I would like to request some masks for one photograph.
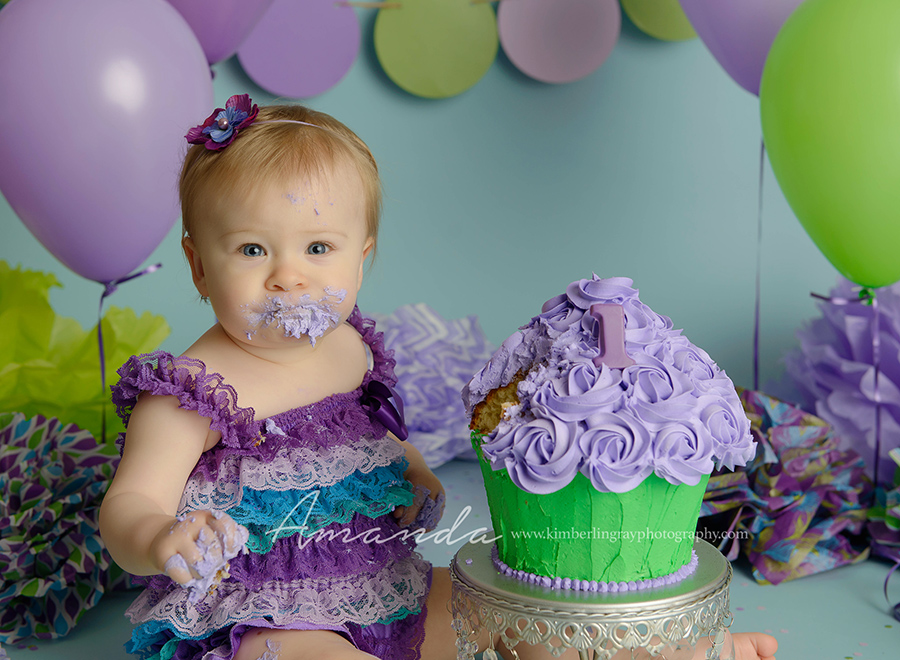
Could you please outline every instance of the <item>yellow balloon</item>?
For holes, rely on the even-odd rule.
[[[647,34],[661,40],[672,41],[684,41],[698,37],[677,0],[621,0],[622,7],[633,23],[640,29]],[[722,0],[727,2],[732,0]]]
[[[445,98],[462,93],[480,80],[495,60],[499,47],[499,41],[494,7],[487,3],[473,3],[469,0],[403,0],[402,9],[380,9],[375,22],[373,39],[377,58],[388,77],[409,93],[428,98]]]

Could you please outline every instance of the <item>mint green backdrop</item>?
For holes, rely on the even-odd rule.
[[[352,70],[334,89],[305,102],[344,121],[368,142],[382,168],[385,191],[383,230],[376,263],[370,270],[360,298],[362,309],[386,313],[405,303],[426,302],[448,318],[476,314],[489,338],[497,344],[572,280],[597,275],[633,277],[645,303],[669,317],[726,369],[738,385],[752,386],[752,335],[757,246],[757,193],[761,133],[758,99],[732,82],[699,40],[667,44],[644,35],[625,19],[620,40],[604,66],[583,80],[562,86],[541,84],[520,74],[501,54],[481,82],[458,97],[435,101],[414,97],[397,88],[381,71],[371,44],[371,13],[362,12],[364,46]],[[763,384],[782,373],[782,354],[797,343],[793,334],[801,322],[817,313],[809,291],[827,292],[837,277],[794,218],[766,164],[764,190],[761,365]],[[209,308],[197,302],[181,252],[177,226],[146,263],[164,263],[159,272],[123,285],[106,303],[163,314],[173,328],[163,348],[179,353],[208,327],[212,319]],[[65,287],[51,298],[58,312],[88,325],[95,323],[101,287],[66,270],[35,240],[0,197],[0,259],[32,269],[54,271]],[[248,79],[234,58],[215,67],[216,100],[220,106],[231,94],[248,92],[260,104],[273,99]],[[11,100],[15,107],[27,108],[27,99]]]

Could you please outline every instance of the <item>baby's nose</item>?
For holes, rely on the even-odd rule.
[[[306,287],[308,281],[305,274],[298,264],[290,262],[285,262],[277,265],[273,270],[267,282],[267,289],[275,291],[282,291],[286,292],[298,288]]]

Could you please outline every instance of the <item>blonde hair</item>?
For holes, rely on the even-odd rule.
[[[377,165],[367,145],[346,126],[329,115],[298,105],[273,105],[261,107],[254,123],[240,132],[232,143],[218,151],[207,150],[204,145],[192,145],[185,157],[179,184],[184,235],[189,237],[197,219],[203,214],[204,198],[218,190],[248,192],[268,181],[278,180],[293,175],[314,175],[339,163],[348,163],[357,168],[366,198],[366,226],[368,234],[376,245],[381,209],[381,185]],[[306,122],[311,126],[293,122]]]

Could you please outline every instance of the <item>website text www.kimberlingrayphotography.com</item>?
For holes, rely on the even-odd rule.
[[[274,538],[290,532],[299,532],[298,541],[301,548],[313,542],[326,542],[340,540],[346,543],[357,542],[380,544],[393,540],[399,536],[403,539],[413,538],[419,544],[430,542],[451,546],[467,542],[489,544],[501,537],[494,536],[489,528],[481,527],[468,531],[462,531],[463,524],[472,510],[472,506],[465,506],[450,527],[431,530],[417,529],[413,530],[403,529],[384,535],[381,527],[374,527],[351,536],[350,528],[332,529],[320,529],[309,535],[302,534],[309,529],[308,523],[310,515],[318,501],[319,492],[315,490],[302,499],[279,526],[267,533]],[[594,527],[587,529],[572,528],[564,529],[548,527],[540,530],[509,530],[510,536],[515,539],[570,541],[594,539],[612,542],[639,543],[664,539],[682,541],[688,538],[702,539],[715,545],[726,539],[744,540],[750,536],[748,530],[699,530],[695,531],[677,530],[658,530],[647,528],[640,530],[611,530]],[[288,524],[301,509],[303,505],[308,505],[302,525],[297,526]]]
[[[714,530],[660,530],[647,528],[640,530],[613,530],[597,528],[582,529],[570,528],[566,529],[548,528],[540,530],[509,530],[510,536],[516,539],[532,539],[564,541],[587,540],[591,539],[615,542],[639,543],[664,539],[669,540],[680,541],[690,538],[705,540],[715,545],[723,540],[730,539],[742,540],[749,537],[749,532],[745,530],[718,531]]]

